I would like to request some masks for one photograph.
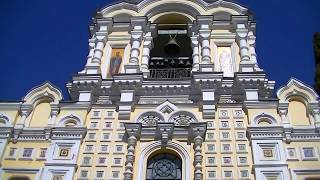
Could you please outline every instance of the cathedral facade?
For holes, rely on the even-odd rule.
[[[259,67],[255,49],[256,35],[256,24],[248,9],[236,3],[220,0],[138,0],[134,1],[123,1],[106,6],[97,12],[90,27],[89,51],[84,69],[74,75],[66,85],[71,100],[64,100],[61,90],[49,82],[45,82],[29,91],[21,101],[0,102],[0,178],[7,180],[100,180],[104,179],[117,180],[171,180],[218,180],[222,179],[259,180],[303,180],[320,179],[320,109],[317,93],[309,86],[293,78],[278,90],[274,91],[275,82],[268,79],[263,69]]]

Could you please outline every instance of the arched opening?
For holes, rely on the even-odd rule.
[[[5,122],[3,119],[0,119],[0,127],[3,126],[7,125],[6,124],[6,120]]]
[[[179,13],[168,13],[159,17],[154,21],[158,27],[158,35],[153,41],[154,46],[150,53],[151,57],[149,63],[150,77],[160,79],[177,79],[186,78],[190,77],[190,74],[193,62],[192,61],[192,53],[191,42],[190,38],[187,33],[187,24],[190,23],[189,18]]]
[[[300,99],[302,98],[294,97],[289,100],[288,115],[289,118],[292,125],[310,125],[309,117],[308,116],[307,109],[305,103]]]
[[[271,125],[272,123],[272,121],[270,119],[266,118],[262,118],[258,120],[258,125],[262,126],[267,125]]]
[[[182,161],[181,159],[176,153],[167,151],[169,152],[160,152],[156,153],[149,157],[147,163],[146,176],[146,180],[159,180],[168,179],[181,180],[182,178]]]
[[[72,120],[67,120],[65,123],[65,127],[73,127],[77,125],[77,122],[75,120],[71,119]]]
[[[46,126],[48,125],[48,121],[50,116],[51,108],[50,104],[50,100],[42,100],[44,101],[40,101],[35,107],[33,111],[29,126],[32,127],[41,127]]]
[[[30,178],[25,176],[14,176],[12,177],[11,177],[7,180],[30,180]]]

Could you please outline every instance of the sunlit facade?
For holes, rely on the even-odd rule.
[[[75,74],[67,85],[70,100],[64,99],[60,90],[48,81],[28,91],[22,101],[0,102],[0,152],[1,160],[0,179],[11,180],[70,180],[102,179],[119,180],[158,180],[163,179],[186,180],[254,179],[263,180],[303,180],[320,179],[320,109],[317,93],[309,86],[293,78],[274,93],[274,81],[268,80],[265,72],[258,64],[255,48],[256,40],[256,24],[248,9],[236,3],[220,0],[154,0],[132,1],[128,0],[109,5],[99,10],[90,26],[89,50],[86,64],[82,70]]]

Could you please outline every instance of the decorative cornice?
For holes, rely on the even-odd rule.
[[[288,143],[293,142],[302,142],[319,141],[320,139],[320,134],[318,130],[314,127],[310,126],[301,127],[297,126],[288,126],[290,127],[278,126],[269,125],[265,126],[249,126],[247,130],[247,134],[249,139],[252,140],[268,140],[272,139],[279,140],[284,140]]]
[[[11,102],[7,101],[9,102],[2,101],[4,102],[0,102],[0,110],[19,110],[22,103],[23,102]]]

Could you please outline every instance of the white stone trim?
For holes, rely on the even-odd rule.
[[[43,169],[33,168],[12,168],[8,167],[10,168],[1,168],[0,171],[0,179],[3,179],[3,175],[6,173],[14,173],[15,175],[22,174],[20,175],[32,174],[36,174],[35,179],[36,180],[40,180],[40,177],[42,173]]]
[[[72,179],[74,174],[75,174],[75,167],[56,166],[48,166],[44,168],[43,173],[41,179],[52,179],[54,175],[62,175],[65,177],[62,179]]]
[[[192,165],[191,158],[190,158],[188,148],[182,145],[172,141],[167,142],[167,148],[171,149],[178,153],[182,161],[182,171],[183,169],[182,175],[182,179],[187,180],[192,180],[191,176],[192,170],[191,172]],[[141,147],[142,150],[139,158],[138,175],[134,177],[137,177],[137,180],[141,180],[145,179],[146,164],[147,162],[148,157],[154,152],[161,149],[161,141],[155,141],[157,142],[152,142],[147,144],[143,147]],[[141,146],[143,146],[142,143]]]
[[[252,122],[251,123],[252,126],[259,126],[260,120],[262,119],[266,119],[270,125],[276,125],[277,123],[276,117],[275,119],[272,115],[265,113],[260,113],[262,114],[255,115]]]
[[[256,180],[268,180],[265,178],[269,175],[277,175],[279,178],[279,180],[287,180],[290,175],[288,170],[286,166],[278,167],[270,167],[256,168],[254,169],[255,173]]]
[[[292,180],[298,180],[298,175],[320,175],[320,169],[318,168],[293,168],[289,170],[291,171],[290,172]]]
[[[82,121],[81,120],[78,116],[73,114],[68,114],[70,115],[67,115],[62,118],[61,119],[58,123],[58,126],[60,127],[64,127],[66,126],[66,122],[67,123],[70,121],[74,122],[76,127],[80,126],[82,125]]]

